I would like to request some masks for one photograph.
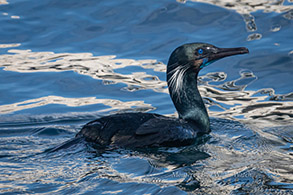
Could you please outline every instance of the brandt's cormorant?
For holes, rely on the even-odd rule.
[[[88,123],[80,130],[76,137],[83,137],[88,141],[94,142],[102,146],[109,146],[107,145],[133,148],[134,147],[148,147],[171,146],[180,146],[189,145],[193,143],[198,135],[210,132],[210,123],[208,114],[200,94],[197,87],[197,77],[200,70],[219,59],[229,56],[248,53],[248,49],[244,47],[234,48],[219,48],[210,44],[202,43],[191,43],[185,44],[175,49],[170,56],[167,67],[167,81],[170,95],[180,118],[173,118],[151,113],[124,113],[111,115],[103,117]]]

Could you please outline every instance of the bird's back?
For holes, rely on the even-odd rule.
[[[123,147],[147,147],[170,146],[179,146],[191,144],[197,136],[197,130],[187,122],[183,120],[150,113],[123,113],[103,117],[96,120],[92,121],[85,125],[77,135],[79,137],[84,137],[88,141],[94,142],[102,146],[111,145]]]

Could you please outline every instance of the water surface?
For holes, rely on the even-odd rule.
[[[210,0],[176,1],[172,0],[152,1],[92,1],[57,1],[53,0],[33,1],[16,0],[10,1],[0,1],[0,150],[0,192],[4,194],[34,193],[51,194],[250,194],[292,194],[293,186],[292,144],[293,136],[293,95],[292,86],[293,66],[292,29],[293,9],[292,1],[261,0],[256,3],[249,1],[216,1]],[[165,80],[166,63],[170,54],[177,46],[189,42],[207,42],[220,47],[236,47],[243,46],[249,48],[251,54],[226,58],[211,65],[200,72],[199,81],[199,88],[208,109],[212,124],[212,133],[199,139],[195,145],[179,148],[163,148],[138,151],[119,149],[100,150],[90,143],[78,142],[57,150],[52,149],[73,138],[83,125],[89,121],[108,114],[120,112],[152,112],[176,117],[176,111],[169,96]]]

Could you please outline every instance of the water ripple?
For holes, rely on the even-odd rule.
[[[11,54],[1,55],[0,63],[6,71],[29,72],[55,72],[71,70],[83,75],[91,76],[92,78],[102,80],[104,85],[109,85],[117,83],[123,83],[127,85],[120,90],[133,91],[150,89],[156,92],[168,93],[166,81],[161,81],[157,76],[141,72],[116,73],[125,68],[136,67],[140,67],[158,72],[165,72],[166,65],[155,60],[146,60],[118,59],[113,56],[94,56],[89,53],[74,54],[66,53],[62,53],[56,54],[52,52],[33,52],[25,50],[10,50]],[[275,123],[275,121],[283,123],[289,122],[293,116],[292,107],[292,92],[287,94],[275,94],[274,89],[260,89],[256,91],[245,90],[248,86],[259,78],[250,70],[241,70],[238,78],[228,81],[226,73],[222,72],[216,72],[208,73],[199,77],[200,84],[199,89],[206,102],[210,115],[214,117],[253,119]],[[71,107],[75,107],[96,104],[103,104],[111,108],[102,110],[100,112],[107,112],[115,110],[127,110],[131,109],[149,111],[154,109],[152,106],[141,101],[124,102],[112,99],[98,99],[94,97],[74,98],[68,98],[56,96],[48,96],[19,102],[12,104],[1,105],[0,108],[2,114],[15,112],[20,110],[42,106],[50,104],[62,104]]]
[[[12,1],[0,0],[1,43],[0,72],[0,193],[22,194],[173,194],[292,194],[293,118],[292,69],[292,19],[293,13],[292,0],[262,0],[258,1],[246,0],[179,0],[145,1],[131,1],[127,0],[115,1],[81,1],[77,0],[67,1],[50,0],[36,1]],[[226,58],[200,71],[199,89],[207,106],[211,121],[211,133],[199,138],[194,145],[185,147],[150,149],[136,151],[111,148],[102,149],[81,139],[72,139],[85,123],[104,115],[119,112],[154,112],[176,117],[175,109],[169,96],[165,78],[166,64],[159,61],[166,62],[171,51],[180,44],[195,41],[209,42],[221,47],[245,46],[251,51],[249,55]]]
[[[284,2],[285,1],[265,0],[256,1],[246,0],[241,0],[237,1],[231,0],[224,0],[220,1],[216,0],[191,0],[189,1],[198,2],[202,2],[207,3],[234,10],[240,14],[241,14],[246,25],[246,28],[248,32],[254,32],[258,30],[256,23],[254,13],[258,11],[262,11],[265,13],[275,12],[278,13],[286,13],[282,16],[288,20],[292,20],[293,12],[293,5],[289,5]],[[249,35],[248,34],[247,41],[258,40],[262,38],[262,34],[258,33],[254,33]],[[289,0],[288,4],[292,3]]]

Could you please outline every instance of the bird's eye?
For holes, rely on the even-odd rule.
[[[203,49],[198,49],[197,52],[199,54],[203,54]]]

